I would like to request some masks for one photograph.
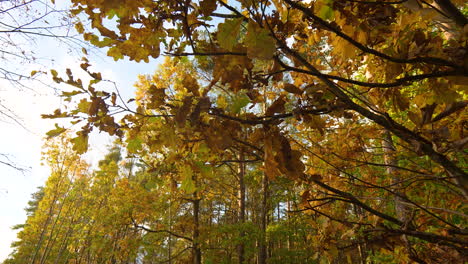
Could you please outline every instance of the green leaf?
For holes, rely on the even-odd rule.
[[[151,181],[149,183],[148,181],[145,185],[145,188],[149,190],[151,190],[157,187],[157,184],[155,182]]]
[[[139,151],[137,150],[141,150],[142,146],[142,140],[138,138],[136,138],[128,141],[127,150],[131,153],[135,153]]]
[[[182,183],[181,185],[181,189],[185,191],[186,193],[190,194],[196,191],[196,187],[194,182],[192,178],[193,172],[190,166],[186,165],[180,169],[180,173],[183,177]]]
[[[275,41],[269,34],[270,33],[266,28],[261,28],[258,24],[253,21],[249,21],[246,38],[245,39],[245,43],[247,47],[247,56],[250,58],[255,58],[260,59],[267,60],[272,58],[276,50]]]
[[[213,167],[205,164],[203,162],[199,161],[195,162],[195,164],[200,171],[203,176],[206,177],[211,177],[213,174]]]
[[[73,150],[75,150],[78,154],[82,154],[86,152],[88,149],[88,135],[79,135],[79,136],[72,139],[71,140],[71,141],[73,145]]]
[[[88,113],[88,111],[90,107],[91,103],[89,102],[85,99],[81,99],[78,105],[78,110],[83,113]]]
[[[58,124],[55,124],[55,126],[56,128],[47,132],[46,134],[48,138],[56,137],[57,136],[61,134],[66,131],[66,129],[62,127],[59,127]]]
[[[148,123],[156,123],[160,121],[161,119],[161,117],[150,117],[147,119]]]
[[[334,13],[332,8],[328,5],[325,5],[320,9],[319,13],[319,17],[325,20],[329,20],[329,19],[333,18]]]
[[[106,13],[108,19],[110,19],[114,18],[115,15],[116,17],[117,13],[115,9],[112,9],[110,10]]]
[[[59,96],[64,97],[69,97],[74,96],[80,94],[84,93],[83,92],[78,90],[74,90],[70,92],[63,91],[61,95]]]
[[[124,57],[123,55],[118,48],[114,47],[110,47],[112,48],[108,48],[110,49],[108,50],[107,55],[111,57],[116,61],[120,59],[123,59]]]
[[[247,95],[243,94],[240,94],[234,98],[234,100],[232,104],[232,112],[237,114],[238,113],[242,110],[241,109],[248,105],[250,103],[250,99]]]
[[[236,19],[229,19],[225,21],[225,22],[218,25],[218,29],[217,36],[218,42],[221,47],[231,52],[237,41],[240,31],[240,27],[242,23],[242,18],[238,18]]]

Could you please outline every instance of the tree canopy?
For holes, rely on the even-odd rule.
[[[108,156],[99,169],[112,166],[108,181],[100,182],[101,170],[86,178],[89,183],[84,189],[98,188],[90,199],[98,208],[86,208],[91,226],[88,233],[79,237],[94,247],[75,248],[69,259],[79,263],[141,263],[290,263],[461,263],[466,262],[468,177],[466,170],[466,118],[468,67],[468,11],[465,1],[451,0],[420,1],[416,0],[391,1],[329,0],[297,1],[293,0],[109,1],[73,0],[72,14],[89,18],[91,29],[78,22],[76,29],[92,44],[105,49],[116,61],[126,58],[140,62],[166,54],[166,59],[152,75],[138,77],[135,99],[122,98],[118,91],[108,91],[98,88],[105,77],[91,71],[89,61],[84,57],[81,66],[93,79],[86,85],[70,71],[51,71],[54,81],[70,85],[61,95],[71,103],[67,109],[58,109],[44,118],[69,118],[81,128],[69,142],[77,154],[87,152],[89,134],[95,129],[117,136],[129,158],[119,164]],[[56,138],[66,130],[58,125],[47,136]],[[111,251],[99,247],[112,247]]]

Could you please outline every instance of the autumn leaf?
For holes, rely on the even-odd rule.
[[[192,104],[192,97],[188,96],[186,97],[185,97],[183,101],[183,105],[179,108],[178,108],[176,113],[175,115],[175,119],[176,123],[179,127],[183,127],[185,123],[187,117],[190,111]]]
[[[303,117],[304,121],[310,128],[317,129],[320,133],[322,136],[324,133],[324,129],[326,126],[325,120],[319,116],[315,115],[304,115]]]
[[[256,23],[251,20],[248,24],[247,30],[247,34],[245,38],[245,44],[247,47],[247,54],[249,58],[255,58],[265,60],[271,59],[276,51],[275,39],[270,36],[270,32],[266,29],[261,27]]]
[[[270,116],[276,113],[280,113],[284,112],[285,108],[285,102],[286,104],[285,98],[282,94],[278,99],[274,101],[272,105],[269,107],[268,108],[265,113],[266,116]]]
[[[55,129],[48,131],[46,134],[48,137],[49,138],[55,137],[61,134],[66,131],[66,129],[62,127],[59,127],[58,124],[55,124]]]
[[[290,93],[301,95],[303,92],[303,90],[302,90],[293,84],[290,83],[286,83],[283,85],[283,89],[286,91]]]
[[[413,112],[409,111],[407,115],[408,115],[409,118],[413,123],[414,124],[418,127],[422,124],[422,118],[417,114]]]
[[[187,90],[193,94],[193,95],[198,96],[200,95],[199,88],[200,88],[198,83],[197,81],[192,75],[188,74],[184,74],[182,82],[182,84]]]
[[[116,104],[117,96],[115,92],[113,92],[111,96],[111,102],[114,107]]]
[[[180,174],[182,177],[181,189],[187,193],[190,194],[196,191],[196,187],[194,182],[192,178],[193,174],[193,172],[189,165],[185,165],[180,168]]]
[[[137,153],[140,149],[141,151],[142,145],[142,140],[139,138],[135,138],[128,141],[127,148],[130,153]]]
[[[61,109],[56,109],[53,114],[42,114],[41,117],[45,119],[51,119],[60,118],[69,117],[69,114],[66,112],[62,112]]]
[[[87,135],[80,133],[78,136],[70,140],[73,144],[73,150],[75,150],[78,154],[82,154],[86,152],[88,149],[88,135]]]
[[[239,94],[241,95],[236,96],[233,101],[232,104],[232,112],[237,113],[239,113],[241,110],[243,108],[249,104],[250,102],[250,100],[248,96],[244,94]]]
[[[159,88],[154,85],[151,85],[148,90],[150,97],[147,103],[147,107],[151,109],[156,109],[160,107],[160,106],[164,104],[166,95],[165,93],[165,89]]]
[[[195,106],[189,118],[192,125],[198,125],[201,113],[206,112],[208,111],[211,105],[211,103],[209,97],[201,97],[199,101]]]
[[[77,22],[75,25],[75,29],[76,29],[78,33],[83,34],[85,30],[84,29],[83,24],[81,22]]]
[[[50,71],[53,77],[56,78],[58,75],[57,71],[55,69],[51,69]]]
[[[220,23],[218,26],[217,37],[219,45],[223,48],[229,51],[232,51],[234,46],[236,45],[237,41],[240,31],[240,27],[242,23],[243,19],[242,18],[239,18],[235,19],[227,19],[224,23]]]
[[[211,14],[215,9],[216,11],[216,0],[204,0],[200,1],[200,10],[203,15],[207,16],[211,15]]]
[[[334,13],[332,8],[327,4],[323,6],[322,7],[319,12],[319,17],[325,20],[328,20],[332,18]]]
[[[91,103],[89,102],[84,98],[82,99],[81,99],[78,105],[78,110],[83,113],[88,113],[89,109],[90,109]]]

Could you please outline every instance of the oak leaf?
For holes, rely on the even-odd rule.
[[[247,56],[250,58],[255,58],[265,60],[271,59],[276,51],[275,39],[270,36],[270,32],[266,29],[261,27],[256,23],[251,20],[248,24],[247,30],[247,34],[245,40],[245,44],[247,47]]]
[[[216,0],[203,0],[201,1],[200,2],[200,12],[205,16],[210,16],[216,8]]]
[[[265,114],[266,116],[270,116],[276,113],[281,113],[285,111],[285,104],[286,102],[283,95],[282,95],[266,110]]]
[[[302,90],[293,84],[289,83],[285,83],[283,87],[284,90],[290,93],[301,95],[303,92],[303,90]]]
[[[73,150],[75,150],[78,154],[82,154],[86,152],[88,149],[88,135],[84,133],[79,133],[78,136],[70,140],[73,144]]]
[[[58,126],[58,124],[55,124],[55,126],[56,128],[47,132],[46,134],[48,138],[56,137],[57,136],[61,134],[66,131],[66,129],[62,127]]]
[[[218,25],[218,28],[217,37],[219,45],[224,49],[229,50],[227,51],[232,51],[234,46],[236,45],[237,41],[240,31],[240,27],[243,21],[240,17],[236,19],[229,19],[225,21],[225,22]]]

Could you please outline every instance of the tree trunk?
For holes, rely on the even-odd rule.
[[[201,250],[199,240],[200,231],[199,230],[200,224],[199,220],[200,204],[200,200],[198,197],[198,193],[197,191],[193,193],[193,219],[194,223],[193,238],[193,247],[192,251],[193,257],[193,263],[196,264],[201,264]],[[197,186],[197,180],[194,175],[194,181]]]
[[[172,236],[173,235],[169,234],[168,239],[168,264],[172,264]],[[169,229],[172,233],[172,213],[171,209],[172,205],[172,193],[171,191],[171,196],[169,200],[169,206],[168,211],[169,217],[168,222],[169,220]]]
[[[395,207],[395,211],[397,219],[403,223],[402,229],[411,228],[411,213],[410,209],[404,202],[405,193],[401,191],[401,178],[396,168],[397,165],[396,150],[390,133],[387,129],[384,134],[383,142],[384,156],[384,161],[387,166],[386,170],[388,175],[392,177],[392,190],[395,194],[394,199]],[[402,235],[401,238],[405,242],[406,246],[406,251],[409,256],[411,260],[419,260],[419,258],[414,252],[411,247],[411,244],[406,235]]]
[[[266,231],[267,223],[268,207],[267,209],[268,203],[268,179],[265,173],[263,173],[262,184],[262,198],[261,211],[260,220],[261,236],[258,247],[258,264],[266,264],[267,260],[267,254]]]
[[[246,211],[245,202],[245,185],[244,180],[245,172],[244,153],[242,147],[239,156],[239,168],[238,175],[239,183],[238,181],[239,187],[238,194],[239,216],[238,223],[241,225],[245,223],[245,209]],[[238,263],[243,264],[245,260],[245,246],[243,240],[245,233],[242,226],[241,228],[240,235],[241,242],[237,245],[238,257]]]
[[[404,198],[403,198],[405,194],[401,192],[400,188],[401,184],[401,179],[399,174],[396,168],[397,164],[397,160],[395,154],[396,151],[393,142],[390,132],[387,129],[384,134],[383,140],[382,144],[384,153],[384,161],[386,166],[387,166],[386,170],[387,174],[391,177],[392,181],[393,189],[392,189],[396,194],[394,198],[396,215],[398,220],[402,221],[403,223],[407,223],[409,216],[409,209],[404,203]]]

